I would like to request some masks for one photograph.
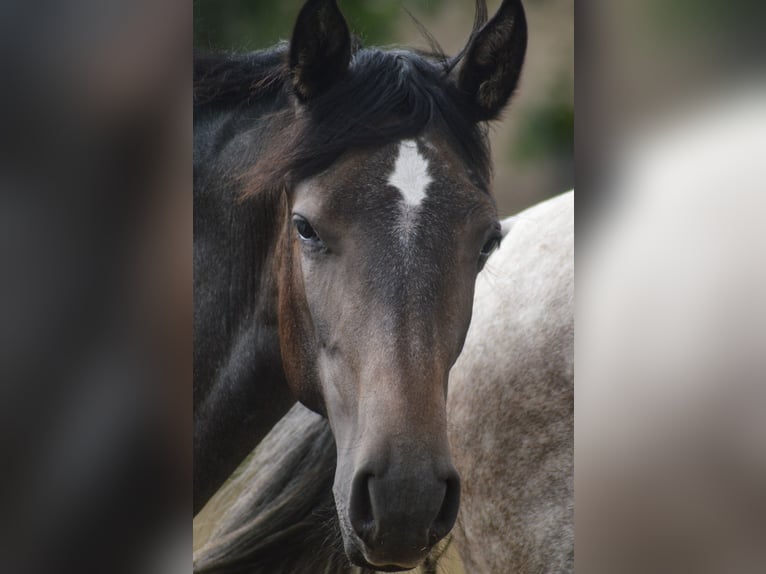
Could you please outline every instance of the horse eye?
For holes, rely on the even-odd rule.
[[[320,241],[317,233],[308,221],[301,216],[295,215],[293,218],[293,223],[301,239],[305,241],[318,242]]]
[[[479,258],[479,271],[482,270],[492,252],[500,245],[501,237],[498,235],[494,235],[488,239],[482,247]]]
[[[480,255],[485,258],[489,256],[500,244],[500,238],[496,236],[492,236],[483,246]]]

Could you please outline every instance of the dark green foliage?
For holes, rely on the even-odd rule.
[[[194,0],[194,46],[201,49],[254,50],[270,46],[279,40],[289,39],[295,19],[305,0]],[[421,14],[435,13],[444,4],[444,0],[341,0],[339,4],[353,32],[364,39],[365,43],[372,45],[393,43],[397,41],[397,23],[405,13],[405,9]]]
[[[574,128],[574,109],[569,81],[560,80],[551,92],[550,98],[539,102],[538,104],[519,113],[521,125],[512,148],[513,156],[524,161],[550,157],[562,159],[573,156]]]

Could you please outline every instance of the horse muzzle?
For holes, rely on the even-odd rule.
[[[436,543],[449,533],[455,522],[459,506],[460,482],[458,474],[450,462],[437,466],[420,464],[385,468],[363,465],[354,473],[348,507],[348,518],[354,540],[348,553],[350,559],[358,564],[384,571],[394,571],[412,569],[420,563]],[[407,467],[407,472],[400,472]]]

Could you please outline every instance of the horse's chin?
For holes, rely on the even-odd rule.
[[[366,550],[364,543],[354,534],[344,527],[342,529],[345,552],[350,562],[356,566],[367,569],[384,572],[395,572],[408,571],[417,567],[427,556],[428,552],[424,552],[423,555],[411,562],[401,563],[398,561],[379,561],[371,558]]]

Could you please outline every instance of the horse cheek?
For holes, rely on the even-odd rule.
[[[295,398],[312,410],[320,414],[325,415],[325,406],[318,382],[316,363],[316,355],[313,343],[309,336],[312,320],[306,302],[305,289],[299,264],[300,257],[293,257],[292,245],[284,249],[285,256],[280,267],[278,285],[279,299],[278,310],[280,351],[281,351],[283,367],[288,385]]]

